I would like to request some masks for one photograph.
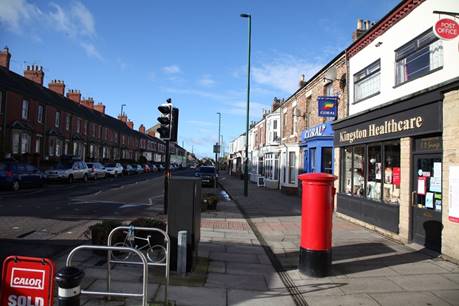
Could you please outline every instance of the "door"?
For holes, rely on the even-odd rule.
[[[442,221],[442,195],[441,191],[442,177],[442,160],[440,154],[422,154],[418,155],[413,155],[412,206],[412,214],[413,218],[412,229],[412,237],[413,241],[435,251],[441,252],[441,233],[443,228]]]

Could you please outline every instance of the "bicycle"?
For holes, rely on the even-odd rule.
[[[123,242],[117,242],[112,246],[119,247],[127,247],[134,248],[138,250],[146,253],[147,260],[153,263],[161,263],[165,261],[166,257],[166,248],[162,245],[159,244],[153,245],[150,244],[151,235],[149,235],[145,238],[139,236],[135,236],[135,231],[134,226],[130,226],[128,230],[122,232],[127,234]],[[132,252],[112,251],[112,259],[119,261],[127,261],[132,254]],[[142,246],[136,245],[135,243],[136,239],[147,242]]]

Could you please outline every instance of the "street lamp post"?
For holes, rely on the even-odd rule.
[[[217,113],[219,117],[218,132],[218,139],[217,143],[220,148],[221,151],[220,135],[222,134],[220,133],[221,127],[221,114],[222,113],[218,112]],[[218,173],[219,169],[218,156],[220,152],[215,152],[216,169]]]
[[[248,65],[247,72],[248,70],[247,79],[247,105],[246,128],[245,151],[244,172],[244,196],[248,197],[248,142],[249,120],[249,114],[250,92],[250,71],[251,49],[251,15],[243,13],[243,14],[239,15],[243,18],[248,18]]]

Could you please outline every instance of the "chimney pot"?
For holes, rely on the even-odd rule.
[[[10,65],[10,61],[11,55],[9,52],[9,50],[6,46],[0,53],[0,66],[4,67],[9,70]]]
[[[61,95],[64,95],[65,91],[65,85],[63,81],[59,81],[53,80],[48,84],[48,88],[53,91]]]
[[[103,114],[105,114],[105,110],[106,106],[102,103],[96,103],[98,104],[94,105],[94,110],[95,110]]]
[[[68,98],[74,102],[79,104],[81,101],[81,93],[79,91],[71,89],[72,90],[69,90],[67,94],[67,98]]]
[[[24,77],[35,82],[43,87],[44,73],[42,70],[38,70],[38,66],[32,65],[32,69],[30,69],[30,66],[27,66],[27,68],[24,72]]]

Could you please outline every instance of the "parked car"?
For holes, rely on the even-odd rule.
[[[73,183],[75,179],[76,180],[82,180],[86,183],[89,177],[89,170],[86,163],[80,160],[64,160],[53,167],[45,171],[46,176],[48,181],[65,181],[69,183]]]
[[[216,172],[216,168],[213,166],[202,166],[195,172],[195,176],[200,177],[202,182],[202,186],[214,186],[217,182],[218,178],[218,174]]]
[[[133,164],[132,166],[136,172],[136,174],[140,174],[144,173],[144,169],[141,165],[137,164]]]
[[[151,163],[149,165],[152,173],[153,172],[158,172],[159,169],[158,168],[155,164]]]
[[[5,188],[11,189],[15,191],[19,190],[20,188],[34,186],[43,186],[46,181],[46,175],[35,167],[29,164],[19,163],[13,160],[9,161],[0,161],[0,187]]]
[[[96,180],[96,179],[101,178],[105,178],[106,174],[105,168],[104,167],[101,163],[95,162],[88,162],[87,165],[89,169],[89,178]]]
[[[134,165],[126,164],[124,165],[123,166],[123,174],[126,175],[130,175],[135,174],[137,173],[136,169],[132,166]]]
[[[116,177],[123,174],[123,166],[119,163],[112,163],[110,164],[106,164],[105,167],[105,171],[107,175]]]
[[[151,171],[151,167],[147,164],[146,164],[142,165],[142,166],[145,173],[150,173]]]

